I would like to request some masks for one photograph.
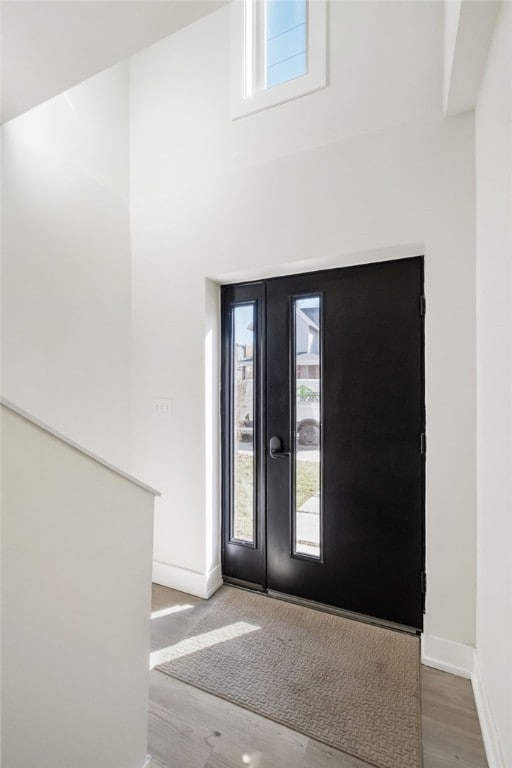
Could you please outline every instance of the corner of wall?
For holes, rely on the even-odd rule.
[[[221,570],[220,562],[221,536],[220,522],[221,518],[221,459],[220,455],[221,429],[219,405],[220,401],[220,285],[206,277],[205,282],[205,321],[204,368],[205,442],[205,543],[206,571],[210,574]],[[219,587],[215,586],[210,592],[210,582],[208,579],[207,587],[208,597]]]
[[[488,764],[489,768],[506,768],[500,747],[498,735],[491,712],[485,684],[482,674],[478,651],[474,652],[474,666],[471,678],[472,686],[486,754]]]
[[[422,639],[421,660],[424,665],[464,678],[470,679],[473,673],[475,649],[471,646],[466,645],[431,635],[423,635]]]
[[[159,561],[153,561],[153,582],[157,584],[205,599],[209,599],[220,587],[222,583],[221,565],[219,563],[206,573],[202,573],[190,570]]]

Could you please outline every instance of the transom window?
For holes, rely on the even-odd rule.
[[[235,0],[232,6],[232,74],[232,117],[237,118],[307,94],[324,87],[326,83],[326,0]]]

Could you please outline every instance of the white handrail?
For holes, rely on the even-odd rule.
[[[59,432],[25,411],[15,404],[3,397],[0,397],[0,404],[4,407],[55,438],[62,442],[113,472],[155,496],[161,496],[160,492],[136,478],[115,466],[106,460],[95,454]]]

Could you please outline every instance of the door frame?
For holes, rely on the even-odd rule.
[[[396,249],[383,249],[378,252],[381,258],[372,258],[365,260],[363,254],[358,255],[362,261],[350,258],[346,264],[332,263],[296,271],[290,266],[284,265],[278,274],[272,274],[239,282],[219,282],[221,297],[221,325],[219,365],[221,376],[221,405],[220,448],[221,506],[220,510],[221,532],[221,569],[224,564],[224,559],[226,514],[230,514],[229,505],[225,490],[229,483],[231,467],[226,455],[229,451],[228,442],[225,438],[225,414],[230,412],[230,391],[226,376],[227,366],[223,366],[225,344],[230,342],[222,331],[224,315],[222,292],[230,288],[249,288],[277,278],[307,275],[313,273],[413,259],[420,257],[422,261],[422,277],[423,293],[425,293],[425,255],[412,247],[407,255],[402,254],[389,258],[384,256],[386,250],[396,252]],[[259,382],[260,398],[258,419],[261,438],[258,452],[257,467],[265,466],[267,444],[266,423],[261,402],[264,397],[264,362],[266,356],[261,332],[257,343],[260,349]],[[426,449],[421,456],[423,464],[421,491],[421,509],[422,569],[424,577],[423,600],[423,614],[425,614],[426,590]],[[421,630],[392,622],[313,602],[312,606],[372,623],[420,634]],[[423,294],[421,311],[423,318],[421,329],[422,393],[423,429],[426,434],[426,378],[425,307]],[[255,583],[223,575],[224,582],[244,587],[255,588]],[[258,588],[266,592],[266,539],[262,543],[265,579]],[[266,508],[260,514],[260,530],[266,534]],[[311,601],[290,596],[291,600],[307,604]],[[260,472],[259,485],[265,485],[265,473]],[[260,500],[265,498],[265,489],[259,488]],[[264,316],[259,327],[264,330]],[[288,598],[276,592],[274,596]]]

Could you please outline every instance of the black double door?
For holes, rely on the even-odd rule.
[[[424,496],[425,454],[423,257],[269,279],[261,282],[224,286],[222,294],[223,573],[225,580],[263,590],[283,593],[421,630],[425,585],[424,562]]]

